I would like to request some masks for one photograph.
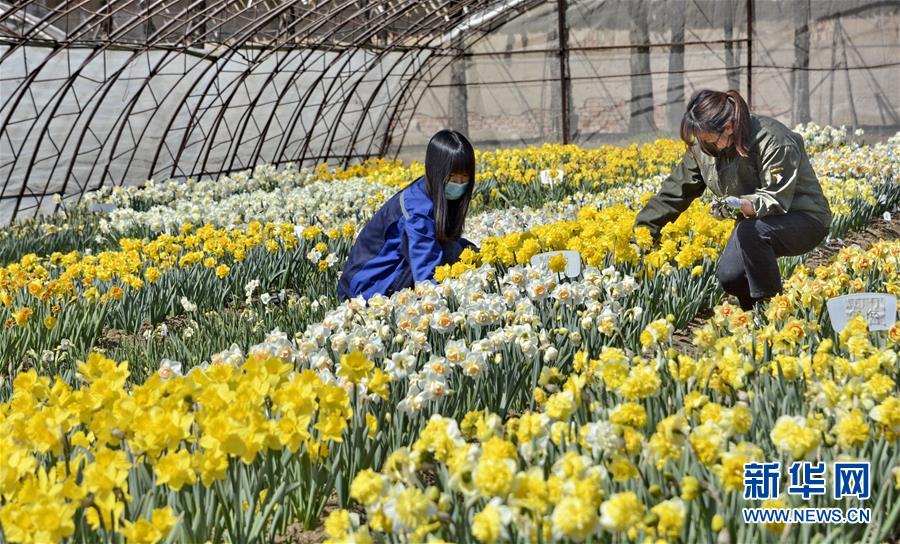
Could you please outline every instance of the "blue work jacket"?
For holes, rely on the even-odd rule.
[[[436,238],[433,201],[426,191],[425,178],[421,177],[396,194],[383,205],[361,231],[352,247],[338,286],[338,294],[341,300],[361,296],[367,299],[377,293],[388,295],[398,290],[413,286],[416,281],[433,280],[435,268],[442,264],[444,258],[442,244]]]

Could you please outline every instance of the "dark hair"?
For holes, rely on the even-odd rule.
[[[735,89],[723,92],[704,89],[696,92],[691,98],[681,124],[680,137],[690,149],[695,139],[703,151],[714,156],[718,154],[716,149],[707,145],[699,137],[699,133],[721,133],[729,123],[733,125],[733,150],[740,156],[745,158],[749,157],[751,121],[747,103]]]
[[[425,158],[425,167],[426,187],[434,205],[436,238],[440,241],[458,240],[462,235],[464,223],[475,182],[475,160],[473,147],[464,135],[455,130],[441,130],[432,137],[427,147]],[[456,201],[448,201],[445,197],[445,187],[452,173],[467,173],[469,181],[464,195]]]

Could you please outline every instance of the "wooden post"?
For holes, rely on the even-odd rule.
[[[752,86],[752,76],[753,64],[752,47],[754,38],[753,35],[753,23],[755,14],[753,0],[747,0],[747,86],[747,91],[746,102],[748,103],[748,107],[752,110],[752,101],[753,97]]]

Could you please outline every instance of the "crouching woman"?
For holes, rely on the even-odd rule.
[[[435,270],[439,265],[456,263],[466,247],[477,249],[473,244],[461,237],[475,182],[475,159],[473,147],[463,135],[457,131],[443,130],[434,135],[427,146],[425,160],[425,175],[397,193],[382,206],[360,232],[352,247],[338,286],[338,295],[343,300],[360,296],[367,299],[376,294],[388,296],[396,291],[413,286],[418,281],[434,281]]]
[[[758,309],[760,304],[782,291],[782,280],[777,263],[777,257],[801,255],[815,248],[829,234],[832,217],[831,210],[807,155],[802,138],[777,120],[749,112],[747,104],[737,91],[721,92],[702,89],[691,98],[681,124],[681,138],[688,147],[680,163],[663,183],[660,192],[651,198],[636,217],[635,227],[645,226],[656,239],[662,227],[675,219],[708,188],[718,197],[736,197],[740,206],[740,216],[718,262],[717,278],[725,292],[736,297],[743,310]]]

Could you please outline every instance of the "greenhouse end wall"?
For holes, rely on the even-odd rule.
[[[690,1],[676,0],[632,1],[569,0],[566,4],[567,44],[559,44],[556,2],[519,17],[471,46],[463,59],[454,61],[465,65],[468,115],[465,123],[473,140],[483,147],[531,145],[564,140],[584,146],[635,141],[676,135],[687,97],[700,88],[737,89],[750,101],[754,112],[775,117],[790,126],[806,121],[859,128],[877,137],[900,130],[900,4],[875,1]],[[419,107],[409,114],[399,140],[395,136],[393,150],[403,159],[421,158],[425,143],[436,129],[457,124],[447,109],[455,90],[447,68],[423,89]],[[565,139],[559,132],[562,94],[567,87],[570,94],[570,132]],[[560,79],[560,54],[567,64],[567,80]]]

